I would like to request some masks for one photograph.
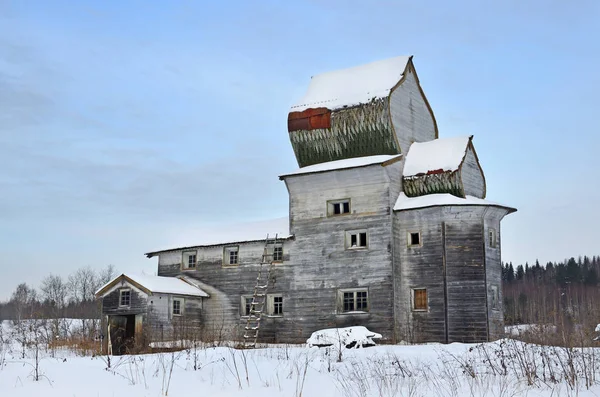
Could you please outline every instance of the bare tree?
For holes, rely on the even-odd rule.
[[[34,307],[37,302],[37,295],[36,291],[25,283],[22,283],[17,286],[11,297],[11,303],[13,304],[15,312],[15,320],[18,322],[25,318],[31,318],[33,313]]]
[[[60,322],[63,316],[68,294],[68,286],[61,276],[51,274],[43,279],[40,289],[41,289],[43,298],[48,306],[50,313],[50,317],[52,318],[53,332],[55,337],[60,334]]]
[[[103,269],[99,272],[98,277],[96,289],[107,283],[113,279],[115,275],[115,269],[114,265],[110,264]]]

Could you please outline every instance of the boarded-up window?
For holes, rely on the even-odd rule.
[[[427,290],[424,288],[420,288],[416,289],[413,289],[413,310],[427,310],[428,308],[427,295]]]
[[[499,300],[499,290],[497,285],[491,285],[491,306],[493,310],[498,310],[500,309]]]
[[[493,228],[489,228],[488,233],[488,244],[490,248],[496,248],[497,246],[496,230]]]
[[[131,300],[131,290],[129,289],[121,289],[120,292],[120,306],[130,306]]]

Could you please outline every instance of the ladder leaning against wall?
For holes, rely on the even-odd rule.
[[[249,312],[244,330],[244,348],[255,348],[259,333],[262,316],[267,305],[267,290],[270,285],[274,259],[275,248],[278,243],[278,237],[276,233],[275,238],[271,238],[267,235],[261,260],[257,276]]]

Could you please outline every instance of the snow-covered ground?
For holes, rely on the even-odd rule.
[[[252,350],[237,350],[227,347],[207,347],[185,350],[181,352],[111,357],[109,369],[107,357],[81,357],[67,350],[56,351],[53,356],[43,350],[39,362],[40,381],[33,380],[35,366],[34,351],[29,350],[25,359],[21,358],[19,349],[5,341],[0,348],[0,395],[5,396],[41,396],[45,397],[66,396],[203,396],[399,396],[595,396],[600,395],[600,349],[568,350],[535,346],[511,340],[502,341],[477,345],[473,344],[382,346],[360,349],[344,349],[338,363],[339,353],[334,346],[320,349],[303,346],[281,346]],[[585,375],[598,374],[598,381],[593,380],[590,390],[585,387]],[[573,371],[569,372],[567,354],[572,354]],[[555,362],[548,366],[544,359]]]

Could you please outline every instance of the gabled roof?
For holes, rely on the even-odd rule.
[[[95,293],[96,297],[101,297],[119,282],[123,280],[133,285],[137,288],[149,294],[156,293],[161,293],[177,295],[201,297],[210,297],[207,293],[198,287],[188,282],[184,281],[185,278],[154,276],[143,275],[121,274],[103,286]]]
[[[326,108],[331,110],[370,102],[374,99],[386,97],[390,94],[391,89],[400,81],[412,56],[401,56],[382,60],[359,66],[320,74],[312,77],[310,84],[306,93],[289,111],[298,112],[311,108]]]
[[[394,207],[394,211],[399,211],[438,206],[493,206],[503,208],[508,210],[508,213],[512,213],[518,211],[514,208],[510,207],[501,204],[467,195],[466,198],[461,198],[447,193],[431,194],[415,197],[408,197],[402,192],[399,196]]]
[[[456,171],[460,166],[465,156],[471,140],[473,136],[459,136],[461,137],[443,138],[425,142],[414,142],[410,147],[404,167],[403,176],[408,177],[435,173]]]
[[[395,154],[397,155],[378,155],[346,159],[327,162],[304,167],[298,169],[290,173],[279,176],[280,180],[290,176],[296,176],[300,175],[325,172],[335,170],[348,169],[380,164],[384,166],[391,164],[401,159],[402,155]]]

